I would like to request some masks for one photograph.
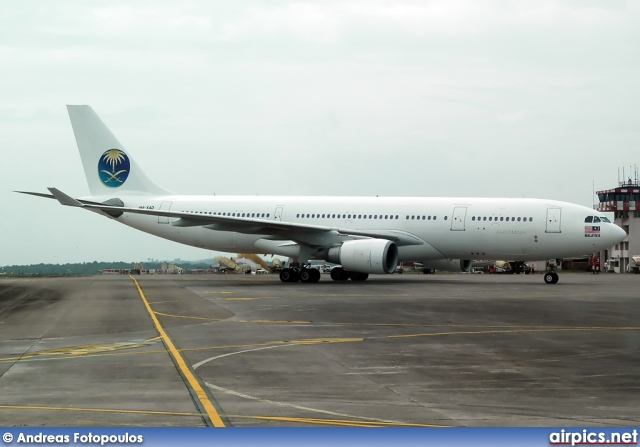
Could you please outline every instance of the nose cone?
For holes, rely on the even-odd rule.
[[[616,225],[608,225],[607,232],[607,238],[610,244],[613,245],[617,244],[624,240],[627,236],[627,233],[620,227]]]

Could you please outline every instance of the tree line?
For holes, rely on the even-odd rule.
[[[57,264],[45,264],[45,263],[26,265],[9,265],[0,267],[0,275],[23,275],[27,276],[32,275],[88,275],[97,274],[105,269],[133,269],[134,262],[119,261],[113,262],[102,262],[94,261],[92,262]],[[186,269],[206,269],[210,268],[210,264],[206,263],[192,263],[184,262],[179,265]],[[144,269],[160,269],[162,266],[162,262],[144,262]]]

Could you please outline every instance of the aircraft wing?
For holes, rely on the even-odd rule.
[[[314,235],[325,233],[337,237],[356,237],[384,239],[392,241],[398,246],[415,245],[421,245],[425,242],[413,234],[397,230],[361,230],[321,225],[316,225],[261,219],[179,212],[174,211],[124,207],[77,200],[55,188],[48,188],[52,195],[25,192],[21,193],[56,199],[63,205],[72,206],[105,213],[111,216],[116,216],[120,213],[131,213],[158,216],[178,219],[171,224],[180,227],[200,226],[208,229],[222,231],[232,231],[247,234],[265,235],[268,239],[279,240],[292,240],[315,245],[310,240],[315,239]]]

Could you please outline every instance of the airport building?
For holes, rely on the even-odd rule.
[[[619,244],[600,253],[600,259],[603,270],[618,273],[625,273],[631,271],[635,266],[631,258],[640,255],[640,183],[638,179],[638,172],[636,168],[634,179],[630,178],[620,181],[618,187],[597,192],[599,203],[597,209],[602,212],[614,212],[612,220],[619,226],[626,231],[627,237]]]

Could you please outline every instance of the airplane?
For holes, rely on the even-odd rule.
[[[389,197],[253,196],[179,195],[165,190],[148,177],[89,105],[67,105],[68,111],[90,192],[89,196],[76,199],[53,187],[48,188],[51,194],[21,191],[16,192],[54,199],[63,205],[88,210],[147,233],[188,245],[210,250],[235,253],[273,254],[292,258],[295,262],[280,272],[281,282],[315,283],[320,280],[319,270],[310,267],[310,260],[322,260],[341,265],[331,270],[331,278],[336,281],[365,281],[370,274],[392,274],[400,261],[418,261],[427,269],[464,272],[471,270],[472,259],[511,259],[520,262],[576,256],[599,251],[619,243],[627,234],[598,211],[580,205],[554,200],[526,198]],[[546,284],[556,284],[559,278],[554,270],[543,275]]]

